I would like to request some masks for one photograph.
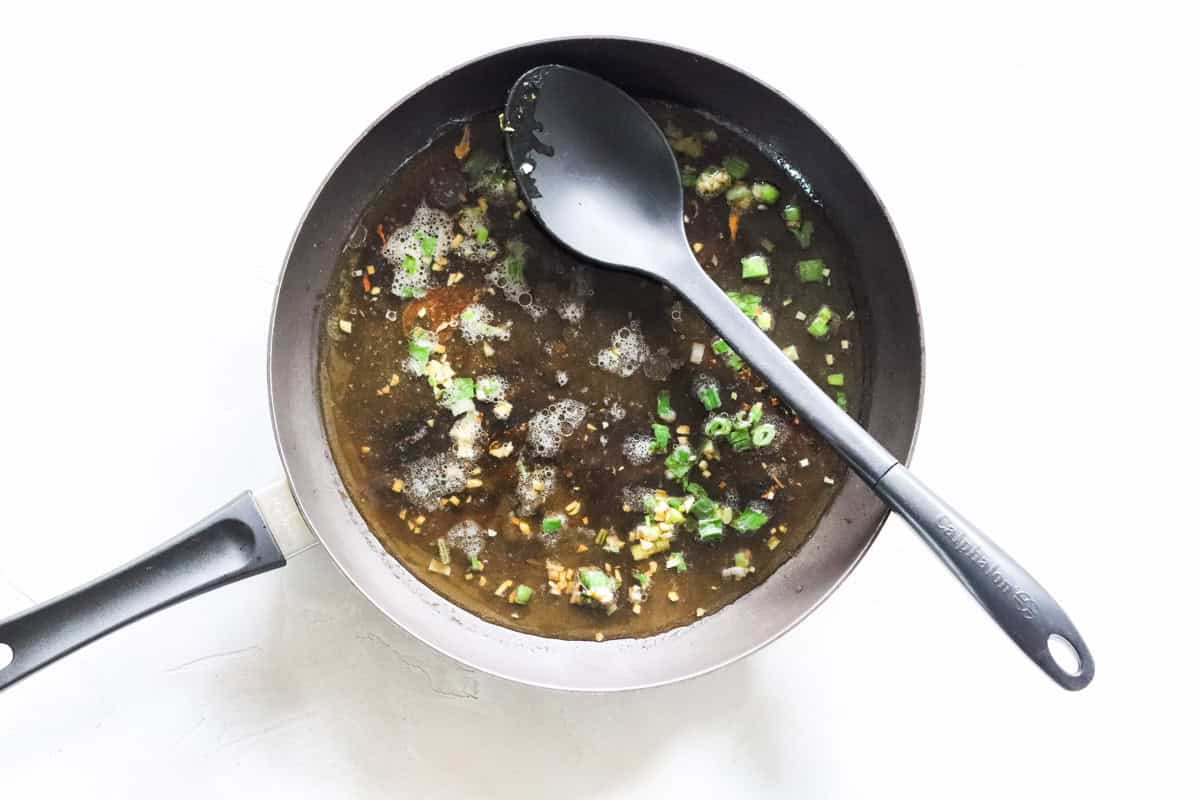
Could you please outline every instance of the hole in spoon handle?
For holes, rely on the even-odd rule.
[[[1087,686],[1094,675],[1094,664],[1088,647],[1064,610],[1036,580],[985,535],[922,484],[901,464],[887,472],[876,486],[876,491],[906,519],[1010,638],[1054,681],[1067,690],[1078,690]]]

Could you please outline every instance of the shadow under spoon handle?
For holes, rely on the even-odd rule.
[[[242,578],[284,565],[284,558],[248,491],[179,535],[150,552],[92,582],[0,622],[0,644],[11,648],[12,662],[0,667],[0,690],[111,631],[172,604]]]
[[[876,490],[920,535],[1014,643],[1054,681],[1067,690],[1078,690],[1088,686],[1094,675],[1094,663],[1088,647],[1066,613],[1040,584],[998,546],[925,486],[902,465],[897,464],[876,484]],[[1078,663],[1077,669],[1069,671],[1055,659],[1050,649],[1053,636],[1066,642],[1074,652]]]

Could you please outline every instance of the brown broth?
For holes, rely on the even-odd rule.
[[[423,299],[401,299],[390,292],[394,269],[382,253],[385,237],[407,224],[422,201],[454,211],[479,199],[454,152],[462,131],[456,126],[402,166],[374,200],[345,248],[329,297],[320,353],[323,404],[327,431],[343,482],[370,528],[391,554],[434,590],[486,620],[529,633],[565,638],[644,636],[689,623],[702,611],[711,614],[753,588],[804,544],[846,477],[842,461],[805,425],[792,417],[748,369],[736,373],[712,353],[713,330],[669,289],[637,276],[587,266],[549,240],[509,192],[487,200],[488,240],[502,244],[518,238],[529,245],[525,271],[533,304],[545,310],[538,320],[484,278],[496,265],[473,263],[450,251],[445,266],[430,273],[432,287]],[[704,201],[690,188],[685,193],[689,241],[702,244],[696,258],[723,289],[759,294],[776,319],[770,336],[779,346],[796,345],[799,366],[824,386],[830,373],[843,373],[849,412],[857,412],[866,388],[860,340],[864,314],[854,311],[849,248],[795,178],[728,126],[694,112],[658,103],[647,104],[660,123],[699,137],[704,155],[679,159],[700,169],[735,154],[750,164],[747,180],[767,180],[781,189],[778,203],[742,214],[736,242],[730,239],[725,193]],[[780,434],[770,446],[738,454],[721,442],[719,461],[708,460],[709,479],[695,466],[689,476],[719,501],[731,490],[739,497],[734,509],[772,492],[770,522],[756,533],[741,535],[726,526],[723,541],[707,545],[680,528],[669,551],[685,553],[687,572],[665,569],[666,552],[634,562],[629,544],[615,554],[595,544],[600,528],[625,539],[642,518],[642,509],[622,510],[631,485],[683,492],[664,475],[662,455],[636,466],[621,452],[626,438],[651,432],[657,393],[666,387],[679,425],[691,425],[690,442],[699,451],[706,412],[691,391],[700,371],[718,379],[724,412],[758,401],[780,421]],[[486,305],[498,323],[513,323],[509,339],[469,343],[454,326],[438,333],[447,361],[459,376],[498,374],[506,378],[513,411],[507,420],[497,420],[491,404],[477,403],[484,431],[479,458],[458,464],[481,486],[456,490],[427,509],[414,502],[411,465],[451,451],[452,413],[438,404],[427,378],[407,372],[409,329],[447,323],[472,301]],[[616,613],[572,604],[548,590],[546,559],[573,569],[587,565],[617,569],[623,577]],[[556,458],[536,459],[527,443],[532,415],[564,398],[587,404],[586,417],[563,442]],[[483,587],[463,551],[452,549],[449,577],[429,570],[439,560],[438,539],[466,519],[497,533],[483,539]],[[596,355],[612,345],[613,332],[638,325],[651,358],[625,378],[600,368]],[[559,473],[541,508],[518,518],[531,526],[527,536],[514,521],[519,459],[528,471],[552,463]],[[472,153],[504,153],[494,115],[483,115],[470,123]],[[810,315],[824,303],[842,317],[829,341],[814,340],[795,312]],[[807,249],[786,228],[781,213],[785,203],[796,203],[815,228]],[[766,252],[770,245],[771,283],[742,280],[740,259],[752,252]],[[799,283],[794,264],[801,258],[822,258],[832,271],[827,283]],[[647,570],[652,559],[657,570],[638,614],[628,596],[633,569]],[[538,530],[544,513],[564,511],[573,500],[581,507],[556,534],[547,537]],[[740,549],[750,549],[753,569],[742,581],[721,578]],[[512,590],[493,594],[506,579],[535,589],[527,606],[512,602]],[[563,303],[582,303],[583,319],[571,323],[557,313]],[[507,458],[487,454],[490,442],[515,445]],[[688,363],[693,341],[706,345],[702,365]],[[404,492],[392,490],[407,475]]]

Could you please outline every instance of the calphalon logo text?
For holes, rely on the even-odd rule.
[[[959,531],[948,517],[943,515],[936,522],[939,531],[949,540],[956,550],[962,553],[983,572],[1002,593],[1011,595],[1018,611],[1025,619],[1032,619],[1038,615],[1039,611],[1036,603],[1028,593],[1012,585],[992,562],[967,537]]]

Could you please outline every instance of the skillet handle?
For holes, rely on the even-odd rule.
[[[1063,688],[1074,691],[1087,687],[1094,675],[1094,662],[1087,646],[1066,613],[1037,581],[985,535],[925,486],[902,465],[895,465],[876,484],[876,490],[918,533],[994,620],[1030,659]],[[1068,671],[1051,653],[1051,642],[1057,638],[1055,644],[1064,652],[1073,649],[1076,668]]]
[[[90,583],[0,622],[0,690],[100,637],[160,609],[218,587],[284,565],[285,560],[250,493],[246,492],[192,527],[143,556]],[[4,656],[11,651],[11,662],[4,666]]]

